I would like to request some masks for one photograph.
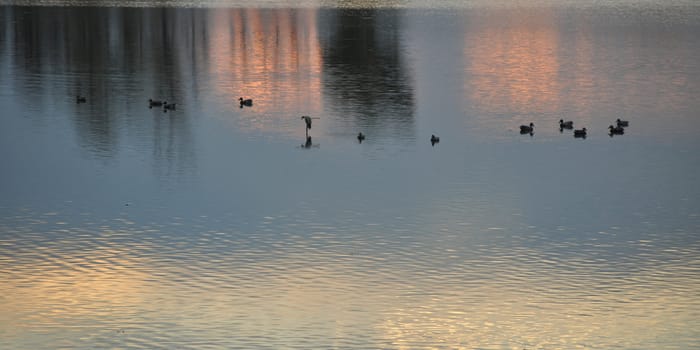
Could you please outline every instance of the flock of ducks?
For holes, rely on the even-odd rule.
[[[615,123],[615,126],[611,125],[608,127],[609,131],[609,136],[618,135],[624,134],[624,128],[629,126],[629,122],[618,118]],[[529,122],[529,125],[520,125],[520,134],[528,134],[532,136],[534,132],[534,124]],[[573,129],[573,121],[565,121],[560,118],[559,123],[560,133],[565,129],[569,130]],[[587,134],[587,130],[585,127],[581,129],[577,129],[573,130],[573,134],[575,138],[586,138]]]
[[[609,132],[609,136],[624,134],[624,128],[629,126],[629,122],[618,118],[615,122],[615,125],[608,126]],[[164,112],[171,111],[176,109],[176,103],[168,103],[167,101],[148,99],[149,108],[162,106]],[[303,146],[310,147],[311,143],[311,138],[308,133],[312,126],[312,119],[320,119],[319,117],[301,116],[301,119],[304,120],[306,128],[306,142]],[[520,134],[528,134],[532,136],[534,133],[534,123],[530,122],[529,125],[520,125]],[[573,129],[573,121],[565,121],[560,118],[559,123],[560,133],[565,129],[569,130]],[[575,138],[586,138],[587,134],[587,129],[585,128],[572,130]],[[240,108],[253,106],[253,100],[240,97],[239,100]],[[87,103],[87,98],[78,94],[76,97],[76,104]],[[431,145],[433,145],[440,142],[440,138],[433,134],[430,139]],[[362,143],[366,137],[361,131],[357,136],[358,143]]]

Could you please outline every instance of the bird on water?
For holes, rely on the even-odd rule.
[[[523,134],[532,134],[534,130],[534,125],[532,122],[528,125],[521,125],[520,128],[520,133]]]
[[[301,116],[301,120],[302,118],[305,122],[306,126],[306,134],[308,137],[308,131],[311,129],[312,125],[312,119],[320,119],[316,117],[313,118],[309,116]]]
[[[163,112],[167,112],[169,110],[175,110],[176,108],[176,103],[168,103],[167,101],[163,101]]]
[[[560,119],[559,123],[560,129],[572,129],[573,127],[573,121],[563,121],[563,119]]]
[[[624,128],[620,126],[614,127],[616,126],[610,125],[609,127],[609,131],[610,135],[620,135],[624,134]]]
[[[243,99],[243,97],[240,97],[239,100],[241,109],[244,105],[245,106],[251,107],[253,104],[253,100],[251,99]]]

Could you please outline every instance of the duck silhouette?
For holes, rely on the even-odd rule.
[[[176,103],[167,103],[167,101],[165,101],[163,102],[163,106],[164,112],[165,112],[169,110],[175,110],[176,108]]]
[[[159,100],[157,100],[149,99],[149,108],[151,108],[155,106],[158,107],[163,105],[163,101]]]
[[[614,127],[616,126],[610,125],[609,127],[609,131],[610,135],[620,135],[624,134],[624,128],[620,126]]]
[[[566,122],[561,119],[560,119],[559,123],[560,129],[572,129],[573,127],[573,121],[566,121]]]
[[[251,99],[243,99],[243,97],[240,97],[239,100],[241,109],[243,106],[252,107],[253,103],[253,100]]]
[[[584,128],[576,130],[574,130],[574,137],[579,138],[585,138],[587,134],[587,130],[584,126]]]
[[[520,133],[523,134],[532,134],[534,130],[534,125],[532,122],[528,125],[521,125],[520,128]]]

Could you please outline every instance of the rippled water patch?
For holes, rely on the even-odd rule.
[[[700,250],[696,243],[679,247],[658,236],[646,240],[622,242],[609,241],[607,232],[582,240],[573,236],[543,240],[543,233],[531,228],[476,229],[464,224],[434,229],[401,217],[379,225],[342,221],[308,221],[299,212],[260,218],[258,228],[244,233],[225,221],[212,226],[213,218],[173,218],[170,222],[145,224],[124,218],[108,219],[29,211],[0,219],[0,283],[3,337],[15,348],[45,348],[48,344],[78,348],[113,347],[146,348],[228,348],[232,347],[347,348],[422,348],[442,344],[448,347],[509,348],[645,348],[679,344],[681,349],[698,345],[699,284]]]

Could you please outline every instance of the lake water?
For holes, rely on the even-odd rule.
[[[700,3],[693,1],[496,1],[389,1],[211,2],[139,1],[118,2],[125,7],[41,6],[0,5],[0,348],[7,349],[235,349],[698,349],[700,340]],[[573,120],[575,128],[588,128],[585,140],[557,127],[559,119]],[[148,106],[149,97],[178,103],[174,112]],[[617,117],[631,122],[624,135],[607,135]],[[302,114],[314,117],[308,144]],[[60,5],[115,5],[109,2],[79,1]],[[533,122],[534,134],[521,135],[518,126]],[[239,107],[238,97],[255,99],[252,107]],[[442,142],[430,145],[432,133]]]

